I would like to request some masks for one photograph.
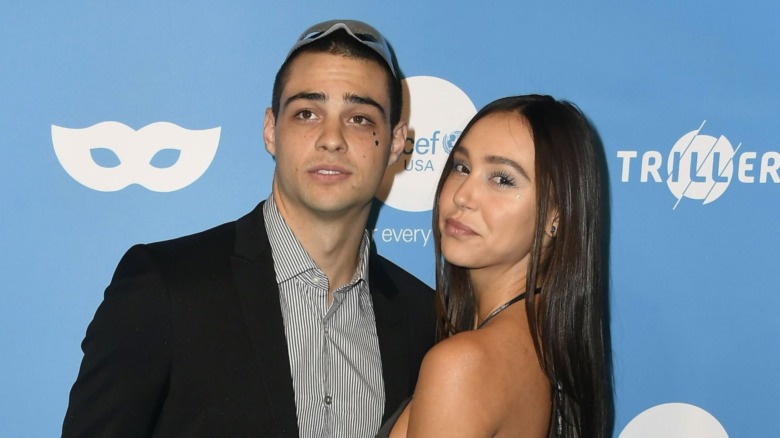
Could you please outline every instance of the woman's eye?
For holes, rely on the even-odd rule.
[[[504,174],[497,174],[491,177],[491,181],[495,184],[502,187],[513,187],[515,184],[515,180],[508,175]]]
[[[455,163],[452,168],[454,172],[467,174],[469,173],[469,169],[462,163]]]

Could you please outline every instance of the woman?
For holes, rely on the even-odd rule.
[[[487,105],[467,125],[449,157],[438,186],[433,218],[437,263],[436,268],[440,342],[425,356],[413,400],[383,427],[378,436],[403,437],[578,437],[597,438],[611,436],[613,400],[609,354],[605,267],[601,217],[606,203],[601,180],[602,160],[594,136],[583,114],[574,105],[545,96],[531,95],[502,98]]]

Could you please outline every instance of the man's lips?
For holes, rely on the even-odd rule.
[[[348,170],[340,166],[332,165],[321,165],[317,166],[314,166],[308,169],[308,173],[312,174],[319,177],[343,177],[347,176],[351,174]]]
[[[476,236],[477,234],[473,229],[461,222],[455,219],[451,218],[447,218],[445,221],[445,233],[454,237],[461,237]]]

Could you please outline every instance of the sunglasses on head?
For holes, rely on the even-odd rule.
[[[286,57],[288,57],[298,49],[303,46],[327,36],[338,30],[343,30],[349,35],[381,56],[385,61],[394,76],[397,77],[393,64],[391,52],[388,44],[384,37],[374,28],[367,24],[356,20],[332,20],[313,25],[304,31]]]

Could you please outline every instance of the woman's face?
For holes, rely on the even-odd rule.
[[[524,118],[514,113],[493,113],[479,120],[460,140],[459,147],[453,151],[454,164],[441,190],[439,201],[439,228],[441,232],[441,248],[443,256],[449,263],[473,270],[487,269],[497,273],[509,271],[525,273],[529,262],[536,217],[534,166],[535,151],[532,135]]]

